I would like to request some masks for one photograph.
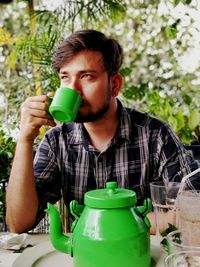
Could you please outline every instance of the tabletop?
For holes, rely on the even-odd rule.
[[[0,249],[0,267],[12,267],[13,263],[16,259],[18,257],[24,253],[18,253],[14,252],[11,250]],[[29,234],[27,238],[27,244],[30,244],[31,246],[31,247],[27,247],[24,251],[26,251],[33,247],[37,246],[38,245],[42,242],[49,241],[49,235],[47,234]],[[0,233],[3,234],[7,234],[5,233]]]
[[[27,243],[33,246],[27,248],[21,253],[15,253],[9,250],[0,249],[0,267],[32,267],[30,266],[46,267],[48,264],[48,267],[55,266],[53,262],[55,259],[56,263],[59,259],[61,263],[66,262],[65,266],[72,267],[72,261],[71,257],[63,253],[58,253],[60,252],[55,251],[50,243],[48,234],[29,234],[27,238]],[[165,251],[161,249],[158,241],[155,236],[151,236],[151,254],[153,258],[156,263],[155,267],[163,267],[163,259],[167,255]],[[43,255],[44,254],[48,254],[48,263]],[[43,258],[44,259],[40,262],[39,258]],[[49,265],[49,259],[52,262]],[[59,263],[55,265],[59,267]],[[38,259],[36,259],[36,254],[37,256]],[[35,265],[36,260],[37,264]]]

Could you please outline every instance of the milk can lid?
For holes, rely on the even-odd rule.
[[[93,190],[88,192],[84,195],[84,201],[85,205],[94,208],[108,208],[106,209],[116,208],[131,207],[135,205],[137,199],[136,197],[136,193],[133,191],[128,189],[118,188],[117,187],[117,182],[109,182],[107,183],[106,184],[106,188],[102,189]]]

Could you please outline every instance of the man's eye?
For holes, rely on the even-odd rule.
[[[88,79],[92,78],[92,75],[90,74],[86,73],[84,74],[83,74],[81,78]]]
[[[68,80],[70,78],[67,76],[61,76],[61,80]]]

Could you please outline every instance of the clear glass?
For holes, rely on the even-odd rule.
[[[184,251],[175,253],[170,255],[165,258],[165,267],[199,267],[200,265],[200,251],[193,251],[189,250],[191,251]]]
[[[180,183],[176,182],[170,182],[166,185],[165,185],[161,182],[151,182],[150,185],[151,196],[154,213],[154,221],[156,229],[156,234],[157,236],[161,241],[162,237],[162,232],[166,230],[169,226],[169,223],[175,226],[177,226],[176,210],[176,200],[178,192],[180,185]]]
[[[200,191],[196,190],[186,190],[188,191],[183,191],[178,194],[177,203],[177,210],[179,217],[179,228],[182,233],[183,241],[184,245],[191,246],[200,246]]]
[[[178,252],[191,250],[196,251],[200,251],[200,246],[189,246],[185,245],[183,238],[182,232],[179,230],[177,230],[172,232],[167,235],[167,251],[169,255]]]

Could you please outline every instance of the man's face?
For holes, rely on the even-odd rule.
[[[61,86],[66,86],[71,88],[77,91],[81,95],[82,99],[82,104],[78,115],[76,121],[79,122],[86,122],[95,121],[103,117],[109,109],[111,101],[112,95],[112,78],[109,79],[108,74],[105,69],[102,60],[102,56],[100,52],[90,51],[82,51],[72,57],[71,61],[64,63],[60,70],[60,74]]]

